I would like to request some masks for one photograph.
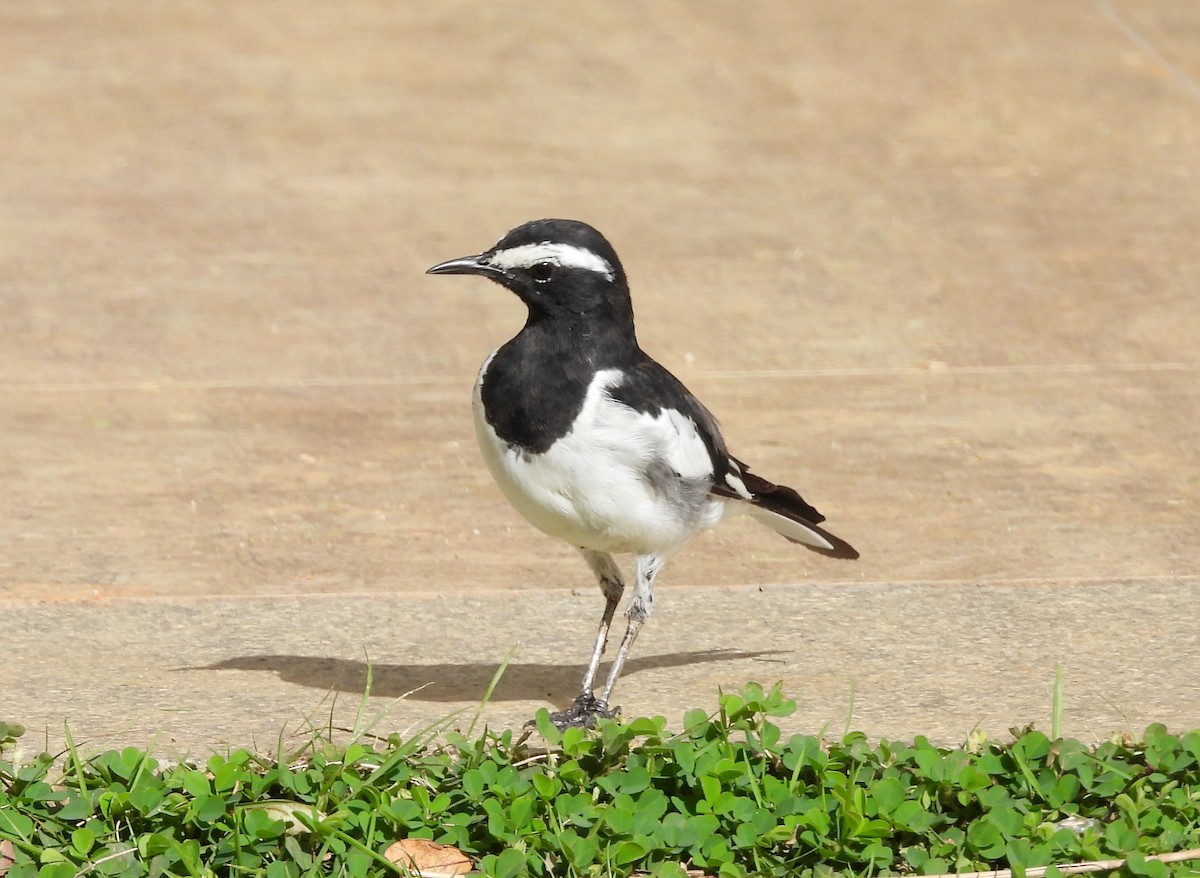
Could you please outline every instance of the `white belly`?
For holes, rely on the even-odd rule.
[[[669,555],[696,533],[721,521],[725,503],[708,494],[712,466],[705,446],[689,420],[637,413],[614,401],[606,391],[620,373],[598,373],[574,428],[543,454],[527,455],[499,438],[484,417],[479,381],[475,388],[474,411],[477,436],[484,459],[504,495],[523,516],[542,531],[577,546],[604,552]],[[647,463],[658,460],[658,470],[677,477],[658,482],[647,476]]]

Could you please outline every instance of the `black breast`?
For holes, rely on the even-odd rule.
[[[500,439],[530,454],[542,454],[571,430],[582,409],[587,392],[596,368],[580,350],[557,338],[527,329],[498,350],[487,367],[480,390],[485,419]]]

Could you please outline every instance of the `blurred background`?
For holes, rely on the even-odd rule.
[[[448,590],[576,589],[599,606],[589,574],[573,553],[534,532],[504,503],[477,457],[468,402],[478,364],[522,325],[522,306],[495,285],[423,275],[429,264],[487,248],[509,228],[542,215],[585,219],[612,240],[631,278],[642,345],[686,382],[722,420],[732,450],[769,478],[796,486],[864,556],[856,565],[808,556],[744,521],[705,536],[667,568],[663,588],[807,583],[1064,584],[1126,580],[1179,586],[1178,599],[1195,608],[1200,551],[1200,6],[1190,0],[605,3],[202,2],[40,2],[0,6],[0,517],[0,601],[418,594]]]

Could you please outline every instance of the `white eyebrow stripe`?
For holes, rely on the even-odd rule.
[[[549,262],[565,268],[581,268],[605,275],[608,280],[612,280],[614,276],[612,268],[609,262],[588,249],[568,244],[547,242],[516,246],[498,251],[492,255],[489,261],[492,266],[503,269],[528,268],[542,262]]]

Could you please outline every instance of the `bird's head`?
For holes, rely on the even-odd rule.
[[[595,228],[583,222],[559,219],[543,219],[525,223],[509,232],[492,248],[482,253],[442,262],[428,269],[428,274],[477,274],[493,280],[512,291],[526,303],[533,316],[585,316],[600,310],[630,311],[628,287],[624,271],[612,246]]]

